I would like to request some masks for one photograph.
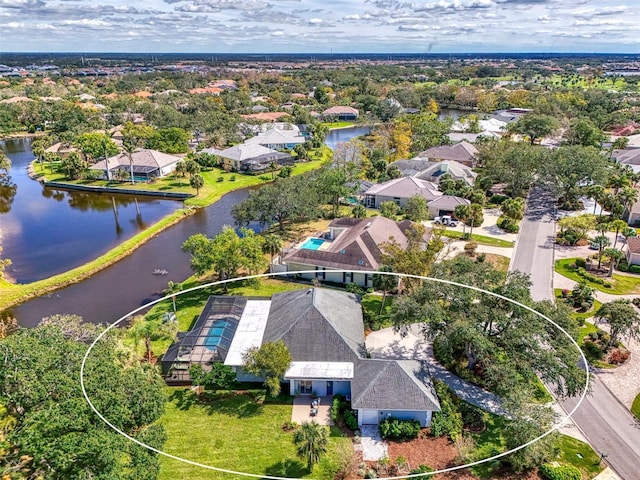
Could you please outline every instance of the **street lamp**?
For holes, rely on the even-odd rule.
[[[604,452],[602,452],[601,451],[600,456],[598,463],[595,465],[600,465],[601,462],[606,458],[607,458],[608,454]]]

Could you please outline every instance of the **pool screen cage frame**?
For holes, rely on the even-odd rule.
[[[210,370],[210,365],[217,362],[224,363],[245,307],[247,299],[242,297],[211,296],[204,308],[192,330],[181,335],[176,343],[172,344],[163,357],[163,371],[170,376],[177,370],[182,371],[188,370],[192,364],[200,364],[206,371]]]

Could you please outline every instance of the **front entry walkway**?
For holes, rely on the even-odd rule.
[[[361,425],[361,441],[363,461],[377,461],[388,456],[388,444],[382,440],[379,433],[379,429],[377,425]]]
[[[301,424],[301,423],[314,421],[320,425],[332,425],[330,414],[330,409],[334,397],[330,396],[320,397],[320,402],[317,408],[317,412],[313,417],[311,414],[311,409],[312,397],[309,395],[301,395],[294,398],[291,421]]]

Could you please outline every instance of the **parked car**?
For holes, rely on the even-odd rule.
[[[435,217],[433,222],[436,224],[440,224],[451,227],[456,227],[458,222],[456,219],[448,215],[444,215],[446,216],[439,216]]]

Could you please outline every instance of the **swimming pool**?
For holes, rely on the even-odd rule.
[[[301,245],[300,249],[318,250],[323,243],[326,242],[322,239],[318,238],[309,238]]]
[[[225,335],[227,329],[231,326],[230,322],[223,320],[216,320],[210,328],[204,343],[207,348],[211,350],[220,345]],[[231,337],[233,337],[233,333],[231,333]]]

